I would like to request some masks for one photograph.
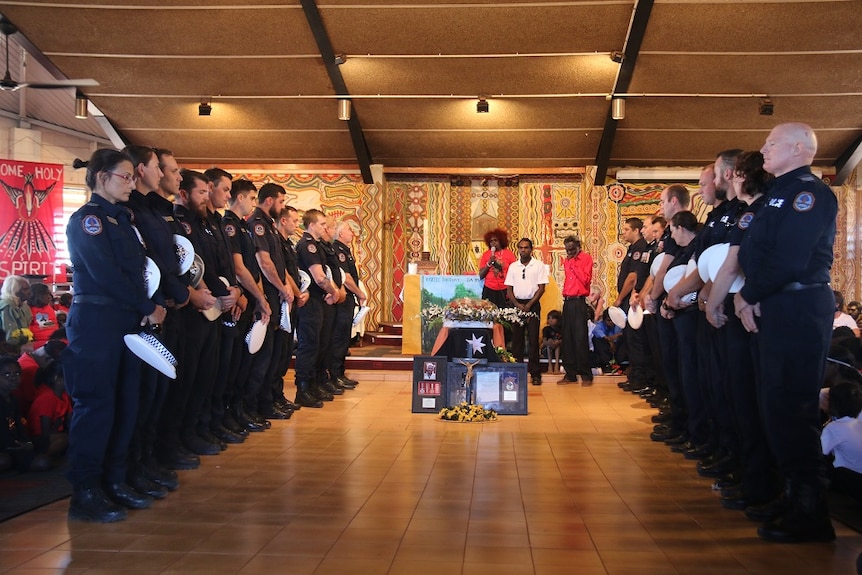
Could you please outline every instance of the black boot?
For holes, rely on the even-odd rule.
[[[126,483],[120,482],[106,485],[104,490],[108,497],[117,504],[130,509],[145,509],[151,506],[153,502],[153,498],[147,495],[138,492]]]
[[[818,478],[793,479],[789,483],[786,495],[788,506],[784,513],[758,529],[758,535],[767,541],[787,543],[812,542],[829,542],[834,541],[836,537],[827,506],[825,488],[820,485]]]
[[[304,407],[319,408],[323,408],[323,402],[309,392],[309,384],[306,382],[297,382],[296,386],[297,388],[297,394],[294,403]]]
[[[142,471],[130,473],[127,479],[127,484],[137,492],[143,495],[146,495],[155,499],[163,499],[167,496],[168,492],[167,488],[156,483],[145,476]]]
[[[345,391],[344,389],[336,385],[333,380],[327,380],[322,383],[319,386],[321,389],[333,395],[343,395]]]
[[[309,390],[312,395],[318,399],[322,401],[333,401],[334,397],[332,393],[330,393],[321,386],[317,384],[309,384]]]
[[[102,523],[109,523],[123,520],[127,518],[127,511],[122,507],[110,501],[105,493],[101,488],[77,489],[73,492],[67,517],[71,520],[88,521]]]

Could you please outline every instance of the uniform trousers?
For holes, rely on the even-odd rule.
[[[283,397],[283,390],[284,384],[283,379],[288,367],[292,350],[293,333],[284,331],[276,326],[273,333],[273,349],[265,378],[265,382],[258,397],[258,412],[268,414],[272,412],[273,402],[278,398]]]
[[[333,332],[336,315],[336,305],[329,305],[324,302],[321,315],[322,319],[321,323],[320,336],[315,362],[316,368],[316,377],[315,381],[319,384],[329,380],[331,376],[329,372],[329,363],[333,348],[332,342]]]
[[[344,376],[345,372],[345,361],[349,347],[353,323],[354,311],[356,303],[353,294],[348,294],[347,298],[341,303],[334,306],[334,318],[332,332],[332,345],[331,354],[328,367],[331,378],[336,378]]]
[[[69,343],[62,356],[66,387],[73,401],[73,410],[70,427],[67,477],[75,490],[99,487],[104,482],[111,484],[126,481],[128,452],[138,413],[141,361],[125,346],[123,335],[139,330],[140,316],[134,311],[111,306],[76,302],[70,309],[66,326]]]
[[[825,285],[817,288],[795,291],[778,292],[760,301],[761,313],[758,324],[758,332],[752,337],[755,342],[758,398],[760,412],[768,442],[778,467],[786,479],[807,484],[817,489],[822,460],[820,441],[819,392],[831,336],[834,310],[834,298],[831,286]]]
[[[642,324],[640,329],[635,330],[627,322],[623,332],[627,350],[629,365],[627,375],[628,381],[646,386],[652,385],[654,379],[650,373],[650,368],[647,355],[645,330]],[[627,311],[627,305],[623,308]]]
[[[666,383],[662,366],[662,358],[661,341],[658,330],[658,320],[656,314],[644,313],[643,322],[640,330],[643,339],[646,362],[646,371],[647,379],[646,383],[650,384],[660,393],[665,397],[669,397],[669,391]]]
[[[245,333],[240,331],[239,322],[232,326],[226,324],[223,318],[229,318],[229,314],[225,314],[216,321],[222,323],[219,329],[220,335],[219,353],[216,359],[217,363],[216,375],[208,405],[208,416],[203,419],[211,427],[220,425],[225,413],[225,398],[236,341],[244,339]],[[231,318],[227,323],[234,323]]]
[[[295,359],[295,371],[297,385],[315,383],[316,373],[316,361],[323,320],[323,308],[328,306],[320,295],[311,294],[305,305],[298,309],[298,346]]]
[[[186,363],[186,351],[188,339],[185,325],[194,314],[200,315],[190,303],[182,308],[169,311],[168,318],[163,326],[164,344],[173,354],[178,361],[177,370],[177,379],[170,382],[168,386],[162,408],[159,414],[156,437],[155,450],[167,456],[172,456],[179,445],[179,434],[183,415],[192,387],[192,382],[184,377],[184,371],[183,367]]]
[[[677,310],[672,320],[677,338],[678,362],[679,379],[684,396],[687,413],[687,427],[690,443],[699,446],[706,444],[709,437],[709,421],[702,386],[698,380],[696,338],[698,310],[689,307],[688,311]]]
[[[728,320],[721,330],[727,344],[727,376],[728,392],[736,433],[739,440],[738,456],[742,469],[743,488],[747,499],[754,504],[764,503],[774,498],[780,491],[780,486],[772,457],[763,428],[758,406],[754,357],[752,349],[752,334],[745,330],[740,320],[736,317],[732,293],[725,298],[724,307]]]
[[[530,309],[535,315],[526,320],[526,325],[520,325],[513,322],[511,326],[512,334],[512,354],[518,362],[523,362],[526,336],[526,345],[528,356],[528,371],[533,378],[541,378],[541,368],[539,352],[540,346],[540,342],[539,337],[540,333],[539,326],[540,328],[541,307],[538,302]],[[518,300],[518,302],[524,304],[530,300]]]
[[[219,350],[219,321],[210,322],[197,310],[190,310],[184,314],[184,335],[186,342],[184,362],[179,366],[183,378],[192,385],[182,418],[180,436],[185,437],[198,435],[198,426],[204,424],[208,427],[210,417],[209,410],[214,382],[216,375]]]
[[[720,447],[727,452],[734,453],[738,451],[732,419],[732,412],[726,390],[726,342],[722,334],[711,325],[704,314],[697,311],[697,332],[696,339],[698,380],[701,385],[701,394],[704,399],[704,405],[709,426],[709,435],[706,443],[714,448]]]
[[[670,426],[673,431],[680,434],[687,434],[688,420],[686,401],[680,377],[678,342],[675,322],[656,314],[653,315],[660,340],[662,371],[667,388],[668,398],[671,411],[671,417]]]
[[[254,318],[254,306],[249,304],[237,323],[237,337],[232,340],[231,359],[227,374],[225,391],[223,397],[221,418],[223,419],[227,409],[242,400],[243,392],[251,362],[251,357],[245,339]],[[217,420],[216,406],[213,404],[213,419]]]
[[[583,381],[588,382],[593,380],[590,364],[589,349],[589,338],[587,322],[591,315],[585,297],[569,297],[564,299],[563,310],[561,356],[562,363],[566,374],[566,378],[572,379],[577,375],[581,375]]]

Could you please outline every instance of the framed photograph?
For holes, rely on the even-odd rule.
[[[500,415],[524,415],[528,414],[527,399],[527,391],[528,377],[526,364],[500,363],[487,363],[474,366],[472,374],[472,392],[474,403],[483,405],[487,409],[493,409]],[[456,362],[449,362],[447,370],[447,398],[446,407],[453,406],[466,400],[466,389],[465,379],[467,371],[465,366]]]
[[[432,413],[437,414],[446,404],[446,392],[447,358],[443,356],[415,356],[413,367],[412,413]]]

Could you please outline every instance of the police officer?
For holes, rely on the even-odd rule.
[[[332,377],[329,370],[331,358],[333,353],[337,314],[337,310],[346,300],[347,291],[344,285],[344,276],[333,243],[334,228],[331,218],[325,218],[322,236],[318,243],[326,258],[326,274],[337,288],[337,297],[335,303],[331,306],[324,306],[321,332],[319,341],[317,361],[317,380],[319,389],[333,395],[343,395],[346,389],[354,387],[349,383],[347,388],[338,380]],[[346,329],[345,323],[347,314],[345,306],[340,319],[338,329],[342,330]]]
[[[359,278],[356,262],[349,247],[354,238],[354,232],[349,222],[343,221],[337,223],[334,229],[332,246],[335,252],[336,260],[344,276],[345,300],[335,306],[335,319],[332,338],[332,351],[329,364],[329,377],[335,384],[348,389],[353,389],[358,385],[358,381],[345,377],[345,362],[349,347],[353,326],[353,320],[356,304],[365,305],[367,297],[363,290],[359,287]]]
[[[294,294],[286,280],[286,269],[279,235],[274,225],[274,220],[284,206],[286,193],[283,187],[273,183],[266,183],[258,190],[258,204],[248,220],[249,229],[256,248],[255,256],[263,277],[263,291],[272,311],[267,327],[267,335],[261,348],[253,357],[244,395],[242,417],[266,426],[271,426],[267,419],[285,419],[291,416],[289,411],[271,410],[272,403],[271,393],[268,387],[267,375],[270,371],[272,361],[278,359],[274,354],[275,332],[278,328],[280,313],[284,300],[291,306],[294,300]],[[266,407],[270,412],[266,414],[266,419],[260,412],[261,407]]]
[[[819,438],[820,425],[818,399],[832,328],[834,297],[829,283],[836,229],[837,201],[830,188],[812,174],[810,168],[817,150],[817,139],[811,127],[799,122],[777,125],[770,133],[761,151],[764,157],[764,169],[776,177],[766,204],[754,217],[739,250],[739,261],[746,278],[745,284],[734,298],[735,312],[747,330],[755,334],[757,381],[763,423],[770,447],[786,483],[784,508],[776,519],[759,528],[758,533],[765,540],[782,542],[829,541],[835,539],[820,475],[821,456]]]
[[[225,410],[221,423],[232,432],[242,435],[250,432],[259,432],[265,429],[263,424],[244,418],[238,408],[242,400],[252,357],[246,345],[244,336],[248,331],[253,321],[259,319],[268,325],[272,311],[263,292],[261,272],[255,256],[256,248],[249,231],[245,218],[249,216],[257,204],[257,189],[253,183],[245,179],[237,179],[231,185],[229,209],[225,211],[222,222],[225,236],[231,252],[238,281],[255,305],[247,306],[237,323],[237,329],[240,337],[234,338],[230,366],[227,374],[224,401]]]
[[[320,210],[310,209],[303,216],[303,224],[305,231],[296,246],[299,268],[310,275],[309,300],[299,309],[298,344],[295,361],[296,382],[297,392],[295,403],[308,407],[319,408],[323,406],[322,400],[332,400],[333,395],[318,387],[316,368],[320,346],[320,336],[323,325],[323,306],[333,306],[339,298],[339,291],[326,275],[326,257],[318,242],[325,232],[326,217]]]
[[[643,220],[633,217],[625,220],[622,227],[621,237],[628,245],[628,249],[621,265],[617,281],[617,297],[613,305],[620,308],[625,312],[629,311],[631,294],[640,291],[649,275],[649,268],[650,254],[647,244],[642,235]],[[628,379],[633,385],[637,384],[642,388],[648,388],[651,381],[647,374],[644,332],[640,330],[634,330],[627,323],[624,330],[625,347],[629,360]]]
[[[66,230],[76,292],[68,317],[67,332],[69,343],[62,356],[67,388],[75,404],[70,429],[68,477],[74,489],[69,510],[69,519],[103,522],[119,521],[126,517],[125,508],[147,508],[153,499],[137,492],[126,484],[127,453],[137,414],[141,363],[125,346],[123,336],[138,330],[142,320],[158,325],[165,319],[165,308],[148,299],[143,278],[144,248],[132,225],[130,210],[118,203],[128,201],[134,181],[134,167],[128,155],[109,149],[100,149],[92,155],[88,164],[76,162],[76,166],[87,165],[86,183],[92,192],[91,200],[72,215]]]

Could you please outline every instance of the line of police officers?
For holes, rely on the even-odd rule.
[[[661,194],[662,213],[670,222],[663,235],[645,251],[641,239],[631,231],[640,223],[627,219],[622,238],[631,244],[620,273],[618,304],[626,305],[624,292],[632,291],[631,303],[649,310],[641,330],[625,330],[633,353],[628,380],[619,386],[642,396],[660,410],[651,439],[664,442],[689,459],[696,459],[699,475],[716,478],[724,508],[743,510],[749,519],[763,524],[757,531],[764,540],[780,542],[831,541],[835,536],[826,505],[819,437],[818,395],[831,333],[834,304],[830,283],[838,202],[830,189],[810,172],[817,144],[812,128],[802,124],[782,124],[773,129],[760,152],[724,151],[702,173],[699,189],[705,203],[713,208],[694,241],[688,242],[686,229],[694,229],[688,192],[683,185],[668,186]],[[703,282],[697,270],[690,271],[666,294],[662,282],[669,269],[698,261],[708,247],[724,243],[729,244],[728,255],[714,282]],[[662,358],[660,371],[651,369],[654,363],[639,351],[657,349]],[[654,278],[649,277],[649,264],[658,253],[666,254]],[[735,275],[745,276],[745,283],[737,293],[730,293]],[[646,328],[650,322],[657,322],[657,338]]]
[[[99,150],[89,161],[87,180],[93,198],[72,217],[67,231],[76,293],[70,313],[70,347],[63,360],[75,408],[70,434],[70,478],[73,488],[69,518],[107,523],[125,518],[127,509],[144,509],[180,486],[175,470],[198,468],[201,455],[213,455],[271,426],[270,419],[287,419],[302,407],[317,407],[359,384],[344,374],[355,303],[365,301],[349,245],[353,238],[349,224],[339,225],[337,238],[322,212],[310,209],[304,216],[306,231],[296,247],[291,239],[300,223],[296,209],[285,205],[285,189],[271,182],[260,189],[216,167],[203,173],[180,169],[170,151],[130,145],[122,152]],[[178,362],[176,380],[170,380],[125,350],[121,336],[151,323]],[[173,235],[186,237],[203,263],[203,275],[180,271]],[[297,389],[295,403],[285,398],[283,381],[293,351],[294,331],[300,336],[296,355]],[[152,298],[146,298],[143,285],[144,256],[150,257],[161,270],[160,288]],[[244,339],[256,320],[266,323],[266,334],[259,351],[251,355]],[[301,291],[300,269],[313,279],[309,290]],[[291,331],[283,329],[282,306],[289,308]],[[202,313],[215,307],[214,322]]]

